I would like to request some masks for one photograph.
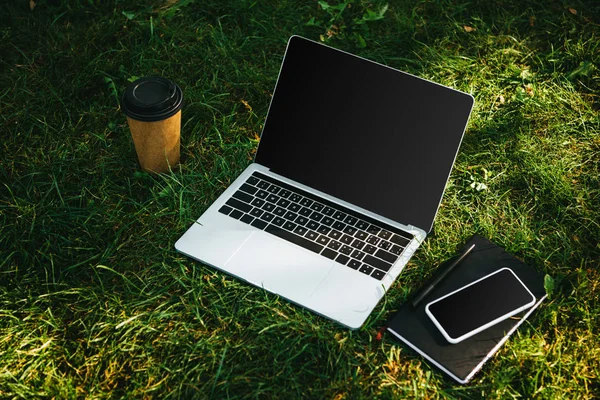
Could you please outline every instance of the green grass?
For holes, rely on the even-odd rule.
[[[354,1],[340,14],[314,2],[280,1],[38,1],[32,11],[28,1],[13,0],[0,6],[0,376],[1,398],[462,398],[592,398],[600,396],[600,134],[600,7],[595,1],[391,1],[382,18],[360,19],[383,10],[384,1]],[[476,105],[432,233],[362,329],[353,332],[174,252],[173,243],[252,159],[289,35],[299,34],[360,55],[473,94]],[[374,336],[386,319],[473,233],[485,235],[556,281],[550,298],[467,386],[459,386],[389,336],[378,342]],[[151,176],[140,171],[118,97],[130,79],[153,74],[175,79],[184,90],[181,167],[169,175]]]

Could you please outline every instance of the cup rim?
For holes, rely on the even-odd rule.
[[[121,107],[126,116],[139,121],[153,122],[167,119],[174,115],[181,110],[183,102],[183,93],[180,87],[174,82],[166,78],[155,76],[149,77],[142,77],[128,84],[121,98]],[[158,83],[167,87],[167,95],[163,98],[153,102],[145,102],[136,96],[136,91],[143,85],[149,83]]]

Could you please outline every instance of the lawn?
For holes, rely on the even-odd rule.
[[[11,0],[0,5],[0,382],[0,398],[544,398],[596,398],[600,397],[600,6],[597,1],[369,0],[294,1],[290,0],[45,1]],[[362,329],[352,331],[174,252],[174,242],[253,159],[287,40],[294,33],[472,94],[477,101],[432,232]],[[474,233],[487,237],[551,278],[548,299],[467,386],[458,385],[389,335],[375,339],[380,326]],[[119,98],[129,80],[157,74],[173,79],[183,88],[182,165],[168,174],[150,175],[140,170]]]

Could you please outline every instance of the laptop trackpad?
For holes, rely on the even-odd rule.
[[[332,261],[303,249],[285,241],[262,232],[254,232],[231,258],[227,262],[225,269],[231,273],[253,284],[280,295],[292,301],[302,301],[310,297],[327,275],[332,266]]]

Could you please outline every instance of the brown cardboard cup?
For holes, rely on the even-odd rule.
[[[174,83],[167,79],[158,77],[141,78],[128,85],[122,99],[122,108],[126,115],[141,168],[147,171],[157,173],[167,172],[172,168],[179,164],[180,149],[181,108],[183,97],[181,89]]]
[[[180,152],[180,132],[181,110],[171,117],[165,120],[153,122],[140,121],[129,117],[127,119],[134,143],[136,151],[141,168],[147,171],[158,173],[167,172],[172,168],[179,164]]]

